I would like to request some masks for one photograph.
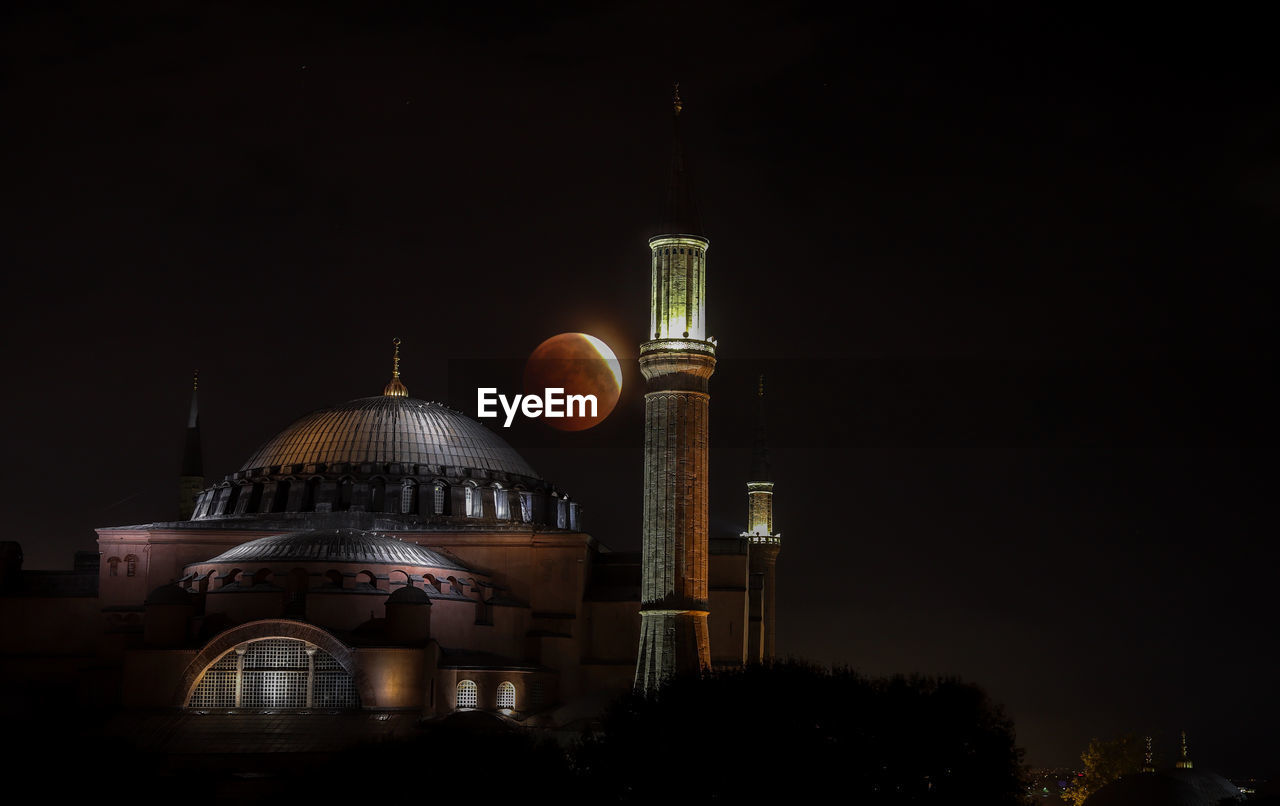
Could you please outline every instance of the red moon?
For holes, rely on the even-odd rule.
[[[579,431],[588,429],[603,421],[613,410],[619,398],[621,389],[621,370],[618,360],[612,350],[600,339],[584,333],[562,333],[545,340],[533,351],[526,363],[524,374],[524,392],[541,398],[547,388],[563,388],[566,395],[595,395],[597,402],[596,415],[555,418],[543,418],[546,424],[563,431]]]

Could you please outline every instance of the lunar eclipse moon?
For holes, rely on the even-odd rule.
[[[597,401],[596,416],[576,416],[543,420],[550,426],[563,431],[579,431],[588,429],[603,421],[613,410],[619,398],[622,384],[620,365],[613,351],[600,339],[584,333],[561,333],[545,340],[533,351],[526,363],[524,374],[524,390],[526,394],[541,396],[546,388],[563,388],[566,395],[594,395]]]

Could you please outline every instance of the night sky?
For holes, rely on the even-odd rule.
[[[1196,764],[1228,775],[1275,774],[1276,461],[1272,275],[1280,210],[1280,98],[1269,25],[1209,10],[1060,15],[983,3],[828,11],[815,4],[712,6],[648,3],[438,12],[381,4],[152,3],[39,5],[0,17],[5,371],[6,538],[23,542],[28,568],[69,568],[74,550],[95,548],[93,528],[173,519],[191,370],[199,369],[206,476],[214,482],[304,412],[380,392],[390,373],[391,338],[403,339],[403,378],[412,395],[474,411],[473,371],[512,365],[555,332],[589,331],[629,359],[619,411],[593,431],[563,434],[529,422],[503,433],[539,472],[585,504],[587,530],[615,550],[639,550],[643,403],[635,355],[648,323],[648,241],[661,217],[671,145],[670,82],[681,81],[682,125],[710,250],[708,323],[721,348],[712,390],[712,522],[715,535],[744,529],[756,373],[766,373],[780,559],[778,651],[868,672],[951,673],[982,685],[1013,717],[1030,764],[1072,765],[1091,737],[1152,733],[1166,761],[1186,728]]]

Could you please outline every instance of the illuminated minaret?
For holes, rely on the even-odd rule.
[[[1176,768],[1181,769],[1193,769],[1192,761],[1189,758],[1188,752],[1186,732],[1182,731],[1180,736],[1181,740],[1180,760],[1176,763]]]
[[[640,346],[640,367],[646,380],[641,629],[634,688],[650,694],[672,675],[695,674],[711,669],[708,628],[708,382],[715,369],[715,342],[705,334],[705,258],[710,243],[702,234],[682,151],[677,122],[682,108],[677,85],[674,100],[675,141],[668,200],[661,234],[651,238],[651,315],[648,340]]]
[[[1142,769],[1142,773],[1155,773],[1153,761],[1152,742],[1152,737],[1149,735],[1145,737],[1145,744],[1144,765]]]
[[[775,656],[775,605],[776,599],[775,568],[781,545],[781,534],[773,532],[773,495],[765,420],[764,376],[760,375],[757,389],[758,421],[750,474],[747,484],[748,508],[748,530],[742,534],[750,543],[750,572],[763,574],[762,602],[759,610],[763,624],[763,630],[752,628],[748,634],[748,661],[771,661]]]
[[[193,386],[179,484],[179,520],[189,520],[194,510],[196,498],[205,487],[202,465],[202,450],[199,426],[198,401],[198,370],[193,374]]]

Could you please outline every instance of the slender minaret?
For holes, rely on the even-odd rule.
[[[1180,734],[1181,742],[1180,760],[1176,763],[1176,768],[1181,769],[1193,769],[1192,761],[1189,759],[1186,733],[1184,729]]]
[[[708,629],[708,382],[715,369],[715,342],[705,334],[705,257],[709,244],[697,215],[678,130],[682,107],[677,85],[673,101],[675,137],[670,184],[662,233],[651,239],[651,316],[648,340],[640,346],[640,368],[646,380],[641,629],[634,686],[639,692],[652,693],[670,676],[700,673],[711,669]]]
[[[189,520],[193,514],[196,498],[204,488],[204,483],[201,440],[199,426],[198,401],[198,370],[193,375],[193,386],[179,484],[179,520]]]
[[[1145,744],[1144,765],[1142,769],[1142,773],[1155,773],[1153,761],[1152,742],[1152,737],[1148,734],[1145,738]]]
[[[752,661],[769,661],[775,657],[775,609],[776,597],[775,568],[781,545],[781,534],[773,532],[773,493],[766,430],[764,378],[761,374],[757,389],[758,421],[752,459],[751,471],[747,484],[748,508],[748,530],[742,534],[750,543],[750,572],[763,574],[763,587],[760,612],[763,623],[763,636],[758,629],[750,629],[748,639],[748,659]]]

